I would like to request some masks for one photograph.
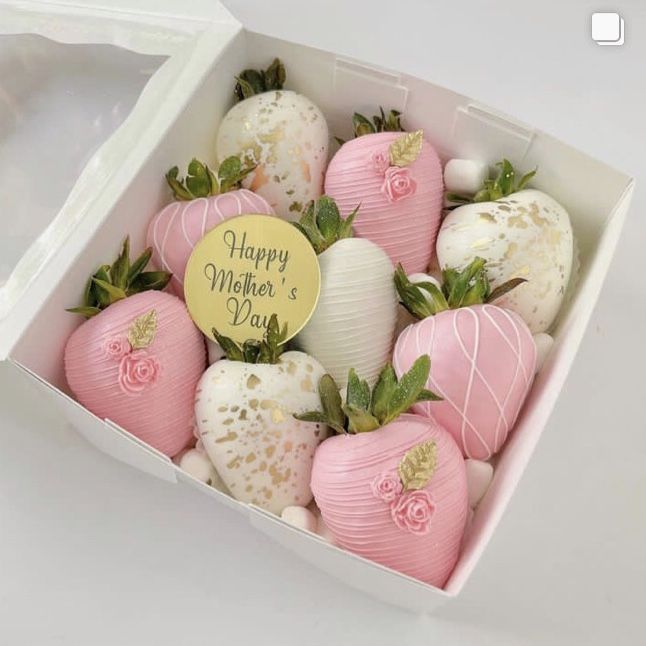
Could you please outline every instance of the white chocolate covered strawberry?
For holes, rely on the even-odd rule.
[[[391,357],[398,306],[396,293],[392,279],[393,266],[387,255],[380,247],[368,240],[352,237],[352,228],[357,208],[343,221],[335,202],[331,198],[324,196],[309,205],[297,225],[310,241],[318,255],[321,274],[321,288],[317,306],[308,323],[295,339],[298,346],[319,360],[341,387],[345,387],[348,371],[354,366],[370,383],[374,383],[382,367]]]
[[[449,200],[465,203],[453,209],[443,222],[437,240],[437,256],[442,268],[450,267],[464,268],[477,256],[486,259],[488,276],[494,288],[511,279],[521,277],[528,281],[501,298],[500,305],[519,314],[534,334],[547,331],[554,322],[564,298],[572,271],[574,248],[573,234],[569,216],[564,207],[543,191],[525,188],[537,171],[529,172],[516,183],[514,169],[508,160],[498,163],[499,171],[495,180],[485,180],[484,186],[473,196],[448,195]]]
[[[312,474],[312,490],[323,519],[336,544],[348,550],[405,574],[439,587],[444,585],[457,560],[468,511],[468,499],[464,461],[452,437],[434,420],[405,413],[414,403],[436,399],[432,392],[424,390],[429,371],[429,358],[423,355],[398,382],[391,364],[385,365],[373,390],[353,372],[349,377],[345,403],[343,405],[336,385],[329,375],[322,377],[319,387],[323,412],[314,411],[297,417],[327,424],[338,433],[321,444],[316,452]]]
[[[244,70],[237,78],[235,94],[239,101],[225,116],[218,131],[216,147],[219,161],[234,155],[253,164],[256,169],[244,180],[243,185],[263,197],[280,216],[289,220],[295,220],[306,203],[321,196],[328,146],[328,127],[322,112],[310,99],[296,92],[284,89],[285,71],[283,64],[276,58],[267,70]]]
[[[291,414],[321,407],[316,385],[325,371],[315,359],[301,352],[290,351],[281,354],[280,347],[283,338],[273,315],[263,342],[248,341],[240,347],[229,339],[217,335],[218,341],[228,357],[213,364],[204,374],[196,389],[195,414],[199,436],[208,455],[226,486],[236,499],[257,505],[279,515],[285,507],[296,505],[305,506],[311,501],[310,476],[315,448],[325,436],[327,429],[322,424],[299,421]]]

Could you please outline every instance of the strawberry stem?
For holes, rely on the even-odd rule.
[[[515,182],[516,172],[512,165],[506,158],[496,164],[499,170],[495,178],[485,180],[481,189],[476,192],[472,197],[451,193],[446,194],[447,200],[459,205],[499,200],[523,189],[536,174],[538,169],[536,168],[532,171],[523,175],[517,183]]]
[[[439,397],[425,388],[430,372],[430,358],[426,355],[422,355],[415,362],[409,371],[398,380],[391,364],[386,364],[382,370],[376,383],[371,392],[367,382],[359,378],[353,368],[350,370],[346,393],[346,402],[342,403],[337,384],[329,374],[324,375],[319,382],[319,394],[321,401],[322,411],[312,411],[293,416],[298,420],[326,424],[338,433],[349,433],[353,434],[373,431],[386,425],[408,410],[415,403],[421,401],[438,401]]]
[[[189,163],[186,178],[178,179],[179,171],[177,165],[170,169],[165,176],[168,184],[173,192],[175,199],[185,201],[216,195],[240,188],[241,184],[245,177],[255,170],[256,165],[245,162],[244,167],[239,157],[231,156],[222,161],[219,166],[216,174],[204,163],[194,158]]]
[[[262,340],[250,339],[241,344],[221,334],[214,327],[212,331],[215,341],[219,344],[228,360],[254,364],[276,364],[283,351],[287,336],[287,324],[280,328],[276,314],[272,314]]]
[[[234,94],[237,100],[241,101],[255,95],[274,90],[282,90],[286,79],[286,73],[284,64],[276,57],[266,70],[261,70],[247,69],[241,72],[236,78],[236,84],[234,90]]]
[[[112,265],[101,265],[87,282],[82,305],[77,307],[67,309],[66,311],[82,315],[88,318],[95,316],[115,302],[144,291],[155,290],[163,290],[171,279],[171,273],[160,271],[143,272],[152,255],[152,248],[147,248],[134,262],[130,263],[130,241],[128,236],[124,241],[119,255]]]
[[[429,282],[412,283],[406,275],[400,263],[397,267],[394,276],[394,281],[402,305],[415,317],[421,320],[448,309],[457,309],[483,303],[489,303],[498,299],[527,280],[522,278],[514,278],[500,285],[492,291],[489,282],[486,271],[486,260],[477,256],[467,267],[460,271],[450,268],[443,270],[443,281],[441,289]]]
[[[352,224],[357,214],[359,206],[344,220],[341,216],[335,201],[327,196],[322,196],[318,200],[308,203],[299,221],[294,224],[309,240],[317,254],[320,254],[339,240],[353,236]]]

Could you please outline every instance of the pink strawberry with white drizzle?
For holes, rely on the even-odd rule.
[[[259,214],[274,215],[274,211],[263,197],[239,186],[243,179],[254,170],[254,166],[243,167],[238,157],[230,157],[221,163],[216,175],[208,166],[195,159],[190,162],[185,180],[178,180],[178,168],[174,167],[165,175],[176,199],[153,217],[148,228],[147,244],[153,248],[153,263],[159,268],[172,273],[170,288],[178,297],[184,299],[183,279],[187,262],[196,244],[212,229],[225,220],[244,214]]]
[[[402,131],[398,112],[392,110],[387,118],[382,112],[382,116],[374,118],[374,125],[361,115],[354,114],[355,138],[343,144],[329,164],[325,179],[325,193],[336,201],[343,217],[347,217],[359,204],[360,210],[353,226],[357,237],[366,238],[385,250],[394,264],[401,263],[408,273],[425,272],[432,256],[436,236],[440,225],[443,200],[443,180],[440,160],[432,145],[424,138],[422,130],[406,133]]]
[[[401,333],[395,345],[393,364],[397,374],[402,375],[422,352],[431,357],[431,369],[427,386],[442,397],[442,401],[416,403],[413,407],[414,412],[435,419],[451,433],[466,457],[485,461],[500,450],[512,429],[531,386],[535,372],[536,346],[529,328],[519,315],[490,303],[525,281],[521,279],[511,280],[491,292],[485,270],[485,260],[477,257],[462,273],[452,269],[444,270],[442,290],[431,282],[411,284],[400,265],[395,274],[395,283],[403,305],[420,321],[409,326]]]

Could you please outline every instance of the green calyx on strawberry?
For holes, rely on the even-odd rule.
[[[436,394],[424,387],[428,379],[430,371],[430,359],[426,354],[417,359],[409,371],[398,380],[390,362],[384,366],[375,385],[371,391],[367,382],[359,378],[354,370],[350,370],[346,394],[346,400],[343,404],[336,381],[328,374],[324,375],[319,382],[319,393],[323,411],[313,411],[294,416],[299,420],[326,424],[337,433],[348,433],[352,434],[373,431],[386,425],[397,418],[417,402],[442,400]]]
[[[205,164],[194,158],[189,164],[186,178],[178,179],[179,170],[176,165],[166,173],[165,177],[174,195],[175,199],[183,201],[188,201],[199,198],[217,195],[240,188],[243,180],[256,169],[256,165],[248,162],[242,163],[238,156],[231,156],[223,160],[219,166],[216,174]]]
[[[359,207],[355,208],[346,219],[342,219],[335,201],[331,198],[325,195],[314,201],[310,202],[306,207],[300,220],[294,224],[309,240],[318,256],[336,242],[342,239],[353,237],[352,224],[357,214]]]
[[[163,271],[143,272],[151,257],[153,248],[147,248],[134,262],[130,263],[130,244],[128,236],[123,243],[121,253],[112,265],[102,265],[89,279],[85,289],[83,305],[65,310],[72,313],[80,314],[89,319],[98,314],[115,302],[141,292],[152,290],[163,290],[171,279],[171,273]]]
[[[255,95],[274,90],[282,90],[286,79],[286,73],[284,64],[276,57],[269,67],[265,70],[246,69],[236,77],[236,85],[234,89],[234,94],[238,101],[241,101]]]
[[[522,278],[514,278],[491,290],[486,271],[486,260],[477,256],[466,268],[460,271],[452,268],[445,269],[442,273],[443,280],[441,289],[431,281],[412,283],[399,263],[394,274],[394,282],[402,304],[411,315],[421,320],[445,310],[454,309],[495,301],[516,287],[528,281]]]
[[[222,335],[214,328],[212,330],[213,336],[224,352],[227,360],[255,364],[276,364],[284,350],[284,346],[287,336],[287,324],[283,325],[281,330],[277,317],[274,313],[270,318],[263,340],[250,339],[241,344],[237,343],[230,338]]]
[[[537,168],[521,177],[516,184],[516,174],[512,164],[506,159],[504,159],[496,164],[499,169],[497,176],[493,180],[489,179],[485,180],[483,186],[473,197],[469,197],[452,193],[446,193],[447,200],[460,204],[464,204],[495,201],[524,189],[531,180],[536,174]]]
[[[380,115],[373,116],[371,120],[358,113],[354,113],[352,119],[354,136],[359,137],[364,135],[385,132],[403,132],[405,131],[401,123],[401,112],[394,110],[390,110],[386,116],[382,107],[380,107]]]
[[[401,123],[401,112],[392,109],[386,114],[380,105],[380,114],[373,116],[371,120],[359,113],[354,113],[352,118],[353,132],[355,138],[365,135],[387,132],[406,132]],[[335,140],[342,146],[346,141],[336,136]]]

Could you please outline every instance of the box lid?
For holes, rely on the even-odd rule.
[[[55,254],[68,252],[69,237],[85,219],[102,217],[91,207],[99,194],[107,189],[160,113],[160,101],[179,83],[198,78],[200,64],[195,60],[199,36],[208,31],[211,52],[223,47],[242,27],[219,2],[210,3],[208,10],[180,15],[73,6],[58,3],[0,2],[0,166],[1,226],[0,247],[0,360],[5,358],[42,301],[48,296],[43,271]]]

